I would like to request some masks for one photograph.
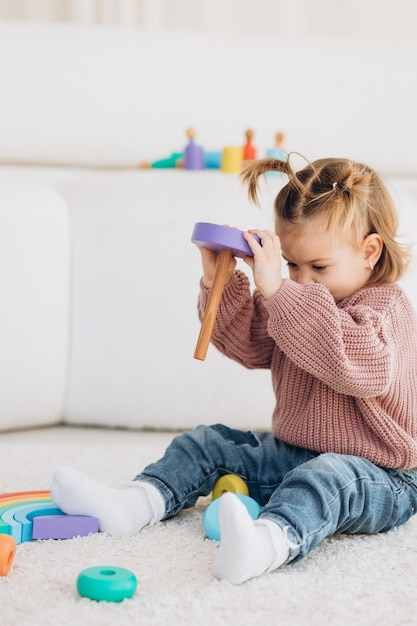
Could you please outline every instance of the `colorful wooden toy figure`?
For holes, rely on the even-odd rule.
[[[184,156],[184,169],[191,170],[199,170],[204,169],[205,165],[204,153],[202,147],[195,144],[194,140],[195,136],[195,129],[189,128],[186,133],[189,140],[189,142],[185,149]]]
[[[31,491],[0,494],[0,537],[7,535],[12,537],[17,545],[35,539],[62,539],[83,536],[98,532],[98,520],[94,517],[66,515],[53,503],[50,491]]]
[[[285,138],[284,132],[277,132],[275,136],[275,147],[267,150],[266,156],[275,158],[280,159],[286,159],[287,153],[283,146]]]
[[[253,136],[254,134],[252,130],[248,129],[245,134],[246,136],[246,142],[243,149],[243,158],[245,161],[248,160],[255,160],[256,158],[256,149],[252,142]]]

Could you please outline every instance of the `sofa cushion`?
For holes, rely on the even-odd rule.
[[[27,182],[23,185],[21,180],[19,185],[2,181],[0,209],[0,291],[2,297],[0,333],[0,430],[58,423],[62,420],[68,370],[69,344],[69,277],[70,273],[69,242],[69,220],[65,202],[55,190],[45,185]]]
[[[197,298],[202,270],[199,250],[190,240],[195,221],[228,223],[244,228],[257,225],[272,227],[272,214],[250,205],[245,192],[236,178],[219,172],[151,171],[117,173],[97,173],[64,182],[59,186],[70,207],[73,225],[72,350],[65,422],[73,424],[89,424],[126,427],[171,429],[192,427],[202,423],[225,421],[232,426],[268,428],[273,406],[273,394],[269,371],[250,371],[222,356],[211,346],[204,362],[196,361],[193,356],[200,326],[197,314]]]

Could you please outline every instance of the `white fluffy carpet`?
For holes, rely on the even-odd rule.
[[[179,625],[184,626],[251,625],[255,624],[289,626],[372,626],[403,626],[417,623],[417,517],[403,527],[384,535],[331,538],[305,560],[237,587],[212,578],[211,569],[217,544],[205,538],[201,517],[209,499],[205,499],[195,508],[170,521],[157,524],[133,538],[113,538],[101,533],[90,537],[59,541],[34,541],[18,545],[14,564],[8,575],[0,578],[0,620],[6,626],[59,626],[68,624],[112,626],[126,624],[150,626]],[[133,477],[148,462],[160,456],[167,442],[167,435],[160,437],[136,434],[122,442],[117,436],[114,443],[85,440],[80,428],[79,440],[44,441],[39,437],[31,442],[19,441],[0,435],[0,493],[45,489],[49,487],[53,469],[60,464],[70,464],[96,478],[115,485]],[[138,577],[138,588],[134,597],[119,604],[93,601],[79,597],[74,584],[81,569],[97,565],[112,565],[131,569]]]

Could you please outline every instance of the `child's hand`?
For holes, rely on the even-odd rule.
[[[218,253],[217,253],[206,248],[199,247],[202,259],[203,270],[203,274],[202,281],[205,287],[211,289],[213,282],[215,272],[217,257]],[[236,265],[236,260],[233,256],[230,263],[226,283],[230,280]]]
[[[254,280],[256,286],[261,292],[265,298],[271,297],[279,288],[283,281],[281,274],[281,247],[279,237],[271,231],[255,229],[244,232],[244,237],[251,249],[254,255],[253,257],[245,257],[244,261],[250,266],[253,272]],[[259,244],[251,234],[256,234],[259,238],[262,244]]]

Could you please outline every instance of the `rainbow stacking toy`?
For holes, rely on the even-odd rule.
[[[25,492],[19,492],[0,494],[0,535],[5,534],[12,536],[17,544],[36,539],[64,539],[79,536],[85,536],[91,533],[98,532],[98,520],[94,517],[65,515],[53,502],[50,491],[29,491]]]

